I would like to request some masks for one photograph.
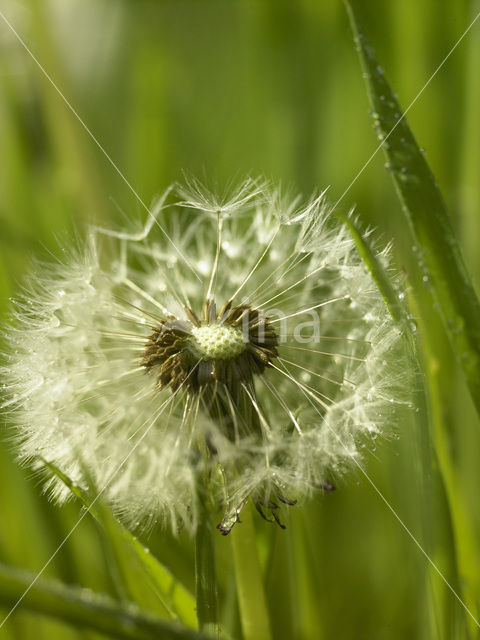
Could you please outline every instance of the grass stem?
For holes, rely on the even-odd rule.
[[[218,617],[216,572],[215,553],[213,536],[216,532],[206,498],[205,492],[199,491],[199,520],[195,536],[195,583],[197,610],[197,616],[199,629],[218,635]]]
[[[240,611],[244,640],[271,640],[271,631],[256,541],[256,536],[251,511],[251,505],[247,505],[242,512],[241,524],[236,526],[230,535],[233,543],[234,560]]]

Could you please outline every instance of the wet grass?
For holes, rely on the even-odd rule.
[[[374,224],[383,240],[393,240],[397,264],[405,278],[421,369],[416,411],[394,428],[399,437],[380,444],[366,462],[369,476],[435,564],[436,570],[362,474],[343,479],[336,491],[286,513],[286,532],[254,519],[273,638],[313,639],[477,638],[479,629],[438,572],[444,577],[477,619],[480,613],[479,467],[480,425],[464,375],[465,361],[455,357],[458,333],[479,319],[474,308],[459,326],[447,323],[436,290],[444,285],[452,295],[461,290],[465,272],[478,288],[480,281],[479,239],[480,103],[480,25],[475,25],[408,113],[409,125],[431,168],[450,213],[443,240],[446,247],[455,233],[466,268],[433,273],[425,241],[439,226],[427,199],[421,231],[409,229],[386,162],[379,152],[354,183],[350,184],[379,144],[371,115],[364,80],[343,3],[326,0],[234,2],[150,2],[104,1],[5,2],[4,13],[138,195],[138,199],[0,17],[0,294],[3,313],[34,255],[59,251],[56,236],[82,232],[88,222],[104,225],[145,218],[144,207],[173,180],[181,179],[182,171],[212,177],[222,184],[234,178],[262,173],[308,195],[329,185],[329,195],[346,213],[355,202],[361,225]],[[407,107],[480,9],[478,2],[357,0],[358,15],[401,105]],[[54,508],[41,494],[35,478],[17,466],[6,433],[0,448],[0,558],[3,563],[35,572],[41,568],[79,518],[80,503]],[[121,553],[123,571],[130,571],[125,534],[85,517],[46,570],[44,577],[90,588],[111,598],[88,615],[101,621],[105,603],[110,634],[121,633],[114,623],[117,601],[143,599],[141,591],[121,592],[112,554]],[[27,598],[0,631],[0,638],[50,640],[115,637],[79,628],[78,592],[54,619],[48,593],[39,584],[31,607]],[[185,534],[176,539],[160,529],[142,541],[190,593],[195,587],[193,544]],[[231,637],[242,637],[231,541],[218,535],[216,543],[220,616]],[[0,574],[5,615],[23,576]],[[157,607],[155,615],[169,620],[165,608]],[[129,577],[138,586],[140,572]]]

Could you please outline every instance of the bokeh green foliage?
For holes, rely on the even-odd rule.
[[[406,273],[413,323],[420,317],[418,332],[423,371],[418,382],[427,392],[426,403],[393,427],[397,435],[366,456],[370,476],[477,617],[480,610],[479,422],[434,304],[428,282],[424,282],[422,258],[411,237],[381,153],[376,157],[344,196],[344,192],[377,146],[360,68],[342,2],[328,0],[188,1],[27,0],[6,3],[2,10],[145,204],[185,171],[224,184],[233,179],[262,173],[306,195],[330,185],[329,197],[347,211],[354,202],[362,223],[375,225],[385,240],[393,239],[398,267]],[[364,477],[359,474],[341,481],[336,492],[286,512],[286,532],[255,520],[274,638],[476,638],[465,612]],[[4,313],[33,256],[60,254],[58,238],[81,235],[87,223],[120,225],[147,216],[141,204],[0,18],[0,303]],[[440,71],[409,114],[408,119],[444,194],[474,282],[480,284],[480,190],[477,182],[480,169],[480,29],[477,25]],[[407,106],[480,8],[477,0],[434,0],[391,2],[364,0],[354,5],[401,104]],[[79,517],[79,502],[58,509],[48,503],[31,474],[18,468],[6,430],[0,451],[0,561],[38,572]],[[91,517],[84,519],[48,568],[45,575],[109,594],[114,600],[124,598],[107,539]],[[184,533],[177,540],[167,532],[154,529],[145,540],[154,553],[191,591],[194,587],[193,546]],[[30,613],[22,606],[0,632],[0,638],[64,640],[87,637],[87,632]],[[235,637],[241,637],[230,539],[218,536],[219,593],[223,620]]]

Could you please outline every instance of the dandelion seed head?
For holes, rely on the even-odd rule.
[[[262,181],[250,180],[220,196],[193,180],[160,198],[143,231],[92,230],[85,240],[65,249],[59,263],[39,263],[13,306],[10,325],[6,331],[9,344],[0,366],[4,387],[3,410],[12,424],[19,460],[38,469],[50,461],[80,487],[95,486],[127,524],[163,522],[177,528],[180,520],[188,530],[195,530],[198,484],[207,482],[218,509],[221,533],[229,533],[246,501],[252,499],[262,516],[279,522],[278,508],[320,491],[354,467],[378,436],[392,432],[395,412],[408,403],[409,370],[401,348],[402,339],[346,228],[335,219],[323,192],[304,206]],[[53,499],[63,503],[71,494],[59,479],[49,475],[44,486]],[[388,266],[388,251],[381,251],[382,261]]]
[[[228,360],[234,358],[245,350],[245,344],[240,330],[232,327],[219,325],[217,326],[206,326],[194,327],[192,330],[192,347],[194,351],[199,359],[207,360],[221,359]]]

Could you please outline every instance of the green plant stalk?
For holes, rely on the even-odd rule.
[[[365,264],[370,272],[393,318],[402,334],[407,351],[417,378],[420,376],[417,353],[417,347],[411,329],[406,307],[400,300],[394,286],[385,269],[380,262],[371,247],[365,234],[351,214],[347,216],[337,211],[337,215],[347,227]],[[432,502],[431,498],[433,486],[431,451],[429,440],[428,428],[424,427],[427,417],[426,399],[423,387],[418,386],[415,379],[412,389],[413,404],[417,408],[416,421],[415,437],[416,441],[413,450],[413,455],[417,457],[422,472],[416,474],[415,479],[420,486],[420,493],[423,499],[421,518],[423,535],[422,544],[431,558],[433,554],[434,543],[432,539]],[[430,564],[425,565],[427,581],[426,587],[427,601],[434,603],[438,597],[439,587],[439,576],[434,571]],[[452,544],[447,546],[449,566],[448,581],[452,581],[450,574],[453,565],[456,579],[456,559]],[[443,624],[446,630],[446,637],[450,636],[450,620]],[[434,627],[436,616],[434,611],[429,618],[429,624]],[[444,479],[436,478],[440,483]],[[434,606],[430,606],[430,610],[434,610]]]
[[[153,613],[162,617],[167,615],[194,629],[196,623],[194,598],[186,588],[119,522],[115,519],[111,511],[101,500],[93,502],[98,491],[90,495],[76,485],[55,465],[43,459],[44,466],[59,478],[82,503],[88,510],[89,514],[98,521],[105,531],[105,537],[123,582],[123,586],[127,599],[136,603]]]
[[[383,146],[398,193],[403,204],[403,210],[418,245],[425,268],[425,277],[431,284],[444,326],[468,385],[474,403],[480,415],[480,303],[476,295],[463,259],[446,206],[434,177],[409,127],[396,98],[390,87],[371,47],[359,24],[349,2],[345,0],[351,24],[362,65],[373,110],[374,123],[378,137],[383,142]]]
[[[475,593],[480,591],[480,583],[477,569],[478,563],[471,560],[478,557],[478,551],[473,532],[462,501],[458,494],[453,461],[451,454],[451,445],[442,413],[442,393],[439,378],[439,362],[430,338],[430,334],[444,333],[441,326],[434,330],[439,321],[432,313],[420,295],[417,301],[420,320],[428,318],[422,329],[425,344],[424,348],[426,356],[431,417],[436,454],[441,473],[457,547],[448,549],[450,564],[453,568],[453,577],[449,577],[449,582],[454,582],[457,593],[461,590],[458,574],[464,577],[465,583],[462,594],[469,609],[476,615]],[[401,329],[413,363],[417,362],[416,345],[410,330],[405,307],[401,304],[391,281],[353,217],[336,212],[349,230],[360,254],[378,287],[393,318]],[[421,414],[426,415],[425,398],[420,389],[415,389],[415,406],[421,408]],[[428,534],[430,527],[428,519],[424,517],[424,530]],[[426,456],[427,442],[420,445]],[[431,512],[430,505],[426,505],[425,515]],[[468,623],[473,622],[468,615]],[[423,443],[425,434],[421,434]],[[417,289],[422,285],[417,282]],[[424,461],[429,464],[429,460]]]
[[[438,318],[434,316],[422,297],[412,301],[418,305],[418,316],[425,321],[425,325],[421,327],[425,342],[424,346],[428,378],[428,389],[435,451],[441,475],[441,479],[447,498],[449,514],[457,546],[449,544],[447,549],[449,570],[448,579],[454,586],[456,593],[461,592],[470,611],[476,614],[476,608],[474,595],[480,588],[476,567],[478,563],[471,560],[479,555],[469,520],[457,491],[451,448],[442,410],[442,395],[438,368],[439,364],[429,334],[445,334]],[[405,306],[401,304],[392,282],[370,246],[365,236],[352,216],[337,212],[338,216],[348,228],[360,254],[371,274],[393,318],[401,331],[414,367],[417,362],[417,347],[409,326],[409,321]],[[425,503],[423,517],[423,529],[427,539],[427,548],[429,555],[433,553],[433,544],[431,538],[431,527],[428,516],[431,515],[431,505]],[[421,433],[419,447],[422,452],[424,469],[429,468],[431,463],[428,451],[427,433]],[[414,405],[420,409],[420,414],[426,417],[426,401],[423,391],[419,388],[414,388]],[[430,586],[431,596],[437,589],[438,575],[432,570]],[[454,624],[448,619],[445,624],[447,638]],[[458,577],[460,573],[466,583],[462,589]],[[473,623],[472,617],[467,615],[468,623]],[[422,285],[417,281],[417,289]]]
[[[0,604],[10,609],[22,598],[19,607],[25,610],[56,618],[74,626],[89,629],[125,640],[156,640],[160,637],[164,640],[207,640],[209,636],[161,620],[142,611],[131,603],[119,604],[106,595],[66,585],[56,581],[36,578],[35,574],[0,563]]]
[[[433,345],[431,335],[438,336],[442,327],[435,327],[439,322],[428,309],[424,301],[419,298],[416,302],[421,310],[419,315],[422,332],[426,366],[432,436],[439,468],[443,481],[451,519],[455,543],[454,548],[457,577],[454,584],[456,591],[461,593],[466,604],[472,613],[478,618],[478,594],[480,590],[480,575],[478,571],[480,564],[480,551],[477,540],[462,493],[459,489],[453,451],[454,446],[449,428],[447,416],[445,415],[443,398],[446,385],[449,381],[444,381],[445,373],[442,369],[442,360],[438,358],[438,337]],[[471,617],[467,615],[467,621],[473,634],[479,630],[473,623]]]
[[[314,561],[314,553],[312,549],[311,530],[311,523],[303,508],[301,514],[291,518],[288,525],[288,534],[287,541],[289,560],[290,589],[293,602],[293,630],[294,637],[319,640],[323,640],[330,635],[324,628],[323,621],[323,611],[318,601],[319,587],[322,583],[322,572]],[[282,535],[287,532],[276,532]]]
[[[403,204],[403,209],[421,253],[414,259],[425,264],[424,280],[432,285],[432,293],[440,313],[445,331],[465,376],[474,403],[480,414],[480,306],[462,257],[446,207],[437,184],[388,84],[371,47],[361,29],[349,3],[345,0],[362,64],[373,109],[374,124],[388,159],[396,187]],[[436,379],[438,375],[439,357],[437,345],[430,340],[427,357],[435,447],[447,494],[457,547],[457,559],[459,572],[466,582],[464,593],[471,617],[477,614],[474,594],[477,589],[478,580],[474,559],[478,554],[468,517],[459,502],[454,480],[454,466],[450,451],[452,443],[442,418],[441,390]],[[420,319],[424,327],[427,340],[437,312],[421,300],[419,294]]]
[[[205,490],[199,490],[198,501],[198,523],[195,535],[195,579],[197,616],[199,629],[218,635],[218,614],[216,572],[215,552],[213,536],[216,532]]]
[[[429,437],[434,451],[434,464],[431,470],[436,491],[435,497],[439,505],[432,515],[435,519],[432,529],[436,536],[432,549],[436,561],[446,576],[451,587],[459,594],[472,612],[476,613],[474,584],[479,582],[475,575],[478,561],[474,561],[478,554],[471,524],[463,497],[458,485],[453,454],[452,425],[443,398],[452,383],[450,373],[441,363],[448,360],[450,352],[448,342],[439,316],[434,312],[430,293],[425,296],[409,296],[414,316],[418,318],[421,340],[419,349],[424,371],[428,410]],[[468,638],[468,625],[473,630],[473,620],[464,609],[460,608],[449,590],[445,589],[436,576],[432,573],[433,589],[442,600],[441,610],[445,638]],[[412,289],[421,290],[421,274],[417,274]],[[439,516],[445,518],[444,528],[438,521]],[[444,537],[439,541],[439,531]]]
[[[478,62],[480,55],[480,30],[478,26],[470,32],[466,46],[465,81],[466,93],[464,97],[464,108],[461,118],[462,130],[462,145],[460,158],[459,185],[459,196],[461,213],[462,238],[466,256],[471,267],[476,284],[480,286],[480,253],[478,247],[480,232],[480,190],[478,186],[478,175],[480,167],[480,119],[478,115],[480,111],[480,76],[478,72]],[[471,1],[470,6],[471,13],[470,19],[474,18],[480,7],[479,2]]]
[[[400,301],[393,285],[385,270],[378,260],[376,256],[359,227],[351,215],[346,215],[339,211],[335,213],[347,227],[353,239],[361,257],[375,282],[394,321],[401,327],[407,324],[407,315],[403,306]],[[409,347],[413,349],[413,343],[411,334],[408,330],[405,334]]]
[[[438,361],[427,354],[428,382],[431,410],[431,418],[435,440],[435,447],[451,515],[455,542],[456,562],[460,576],[456,591],[461,593],[466,604],[472,615],[466,618],[472,632],[478,631],[478,625],[470,618],[473,614],[478,619],[479,614],[478,603],[478,595],[480,588],[480,579],[478,568],[480,561],[477,538],[468,515],[468,510],[458,489],[454,464],[451,453],[449,440],[446,434],[442,410],[441,388],[438,379]]]
[[[251,510],[251,505],[247,504],[241,514],[241,524],[235,526],[230,535],[232,540],[239,606],[244,640],[271,640],[271,630],[261,572],[255,532]]]

